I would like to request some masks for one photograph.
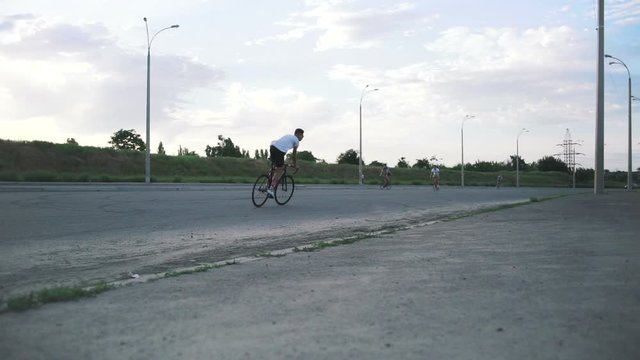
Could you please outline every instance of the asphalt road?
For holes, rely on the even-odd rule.
[[[542,197],[588,191],[583,190],[544,188],[473,188],[443,187],[438,193],[425,186],[397,186],[387,191],[371,186],[299,186],[289,204],[280,207],[271,200],[263,208],[255,208],[250,201],[250,185],[168,184],[20,184],[4,183],[0,186],[0,299],[43,287],[88,284],[126,278],[132,274],[150,274],[307,244],[321,240],[422,223],[477,209],[508,203],[526,201],[533,197]]]
[[[536,359],[591,360],[609,359],[640,360],[640,244],[636,239],[640,228],[640,192],[610,191],[603,195],[584,194],[528,204],[425,225],[365,238],[352,244],[274,257],[254,257],[235,265],[153,281],[133,280],[132,286],[123,286],[96,296],[67,302],[50,303],[27,311],[0,313],[0,352],[2,359],[156,359],[470,359],[485,360]],[[487,188],[429,194],[413,189],[398,189],[398,198],[413,194],[431,198],[437,210],[458,197],[471,197],[492,193]],[[356,199],[390,195],[345,188],[344,193]],[[519,193],[494,195],[517,198],[529,190],[524,189]],[[271,207],[254,212],[280,211],[286,208]],[[324,192],[344,191],[334,187]],[[284,211],[296,212],[294,205]]]

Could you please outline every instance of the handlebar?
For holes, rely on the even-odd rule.
[[[296,174],[298,172],[299,168],[291,164],[285,164],[285,167],[293,168],[294,170],[293,174]]]

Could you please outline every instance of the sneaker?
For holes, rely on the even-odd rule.
[[[267,194],[267,195],[269,198],[273,198],[274,196],[273,190],[269,188],[269,189],[266,190]]]

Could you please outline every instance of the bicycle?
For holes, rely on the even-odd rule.
[[[434,191],[438,191],[440,186],[440,181],[439,176],[434,176],[432,177],[433,183],[433,187]]]
[[[252,192],[252,201],[255,207],[260,207],[265,204],[267,200],[271,197],[267,192],[272,182],[275,169],[275,164],[271,162],[271,167],[268,173],[258,176],[254,184]],[[284,205],[289,202],[293,195],[295,188],[294,178],[290,175],[287,174],[287,168],[294,166],[287,164],[285,164],[283,173],[276,187],[274,187],[274,199],[278,205]],[[297,168],[294,173],[294,175],[297,171]]]

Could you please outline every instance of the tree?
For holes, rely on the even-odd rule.
[[[237,146],[233,142],[230,138],[226,138],[222,135],[218,135],[218,144],[214,147],[207,145],[205,151],[206,157],[249,157],[248,151],[242,150]]]
[[[196,151],[191,151],[187,148],[185,147],[183,148],[180,144],[179,147],[178,156],[199,156],[194,152]]]
[[[465,165],[465,170],[469,170],[483,172],[492,172],[510,170],[510,163],[491,161],[482,161],[478,160],[473,164],[469,164]]]
[[[408,168],[409,166],[409,165],[406,160],[405,157],[401,157],[398,162],[397,165],[398,168]]]
[[[426,158],[422,158],[424,159],[416,159],[416,163],[411,167],[416,168],[427,168],[427,169],[431,168],[431,166],[430,161]]]
[[[593,169],[577,168],[575,177],[577,182],[587,182],[594,179],[594,175],[595,171]]]
[[[546,156],[538,160],[538,170],[543,171],[554,171],[569,172],[569,169],[566,163],[552,156]]]
[[[266,149],[256,149],[254,153],[254,159],[268,159],[269,157],[269,151]],[[248,153],[248,151],[246,157],[250,157]],[[244,149],[243,152],[244,154]]]
[[[522,157],[514,155],[510,155],[510,161],[509,163],[512,169],[516,170],[518,166],[520,170],[524,170],[527,166],[526,162],[522,159]]]
[[[77,145],[75,146],[79,145],[77,141],[73,138],[67,138],[66,143],[66,144],[73,145]]]
[[[297,158],[298,160],[309,161],[315,163],[317,159],[310,151],[299,151],[301,152],[297,152]]]
[[[157,150],[158,155],[166,155],[166,151],[165,150],[162,142],[160,142],[158,148],[158,152]]]
[[[340,154],[337,159],[337,163],[340,164],[351,164],[358,165],[359,163],[359,157],[357,151],[353,150],[354,149],[350,149],[345,152]]]
[[[384,166],[385,164],[376,160],[372,161],[369,165],[369,166],[380,167]]]
[[[121,129],[113,134],[109,142],[113,148],[120,150],[126,149],[130,150],[145,151],[146,147],[144,142],[141,137],[134,129],[126,130]]]

